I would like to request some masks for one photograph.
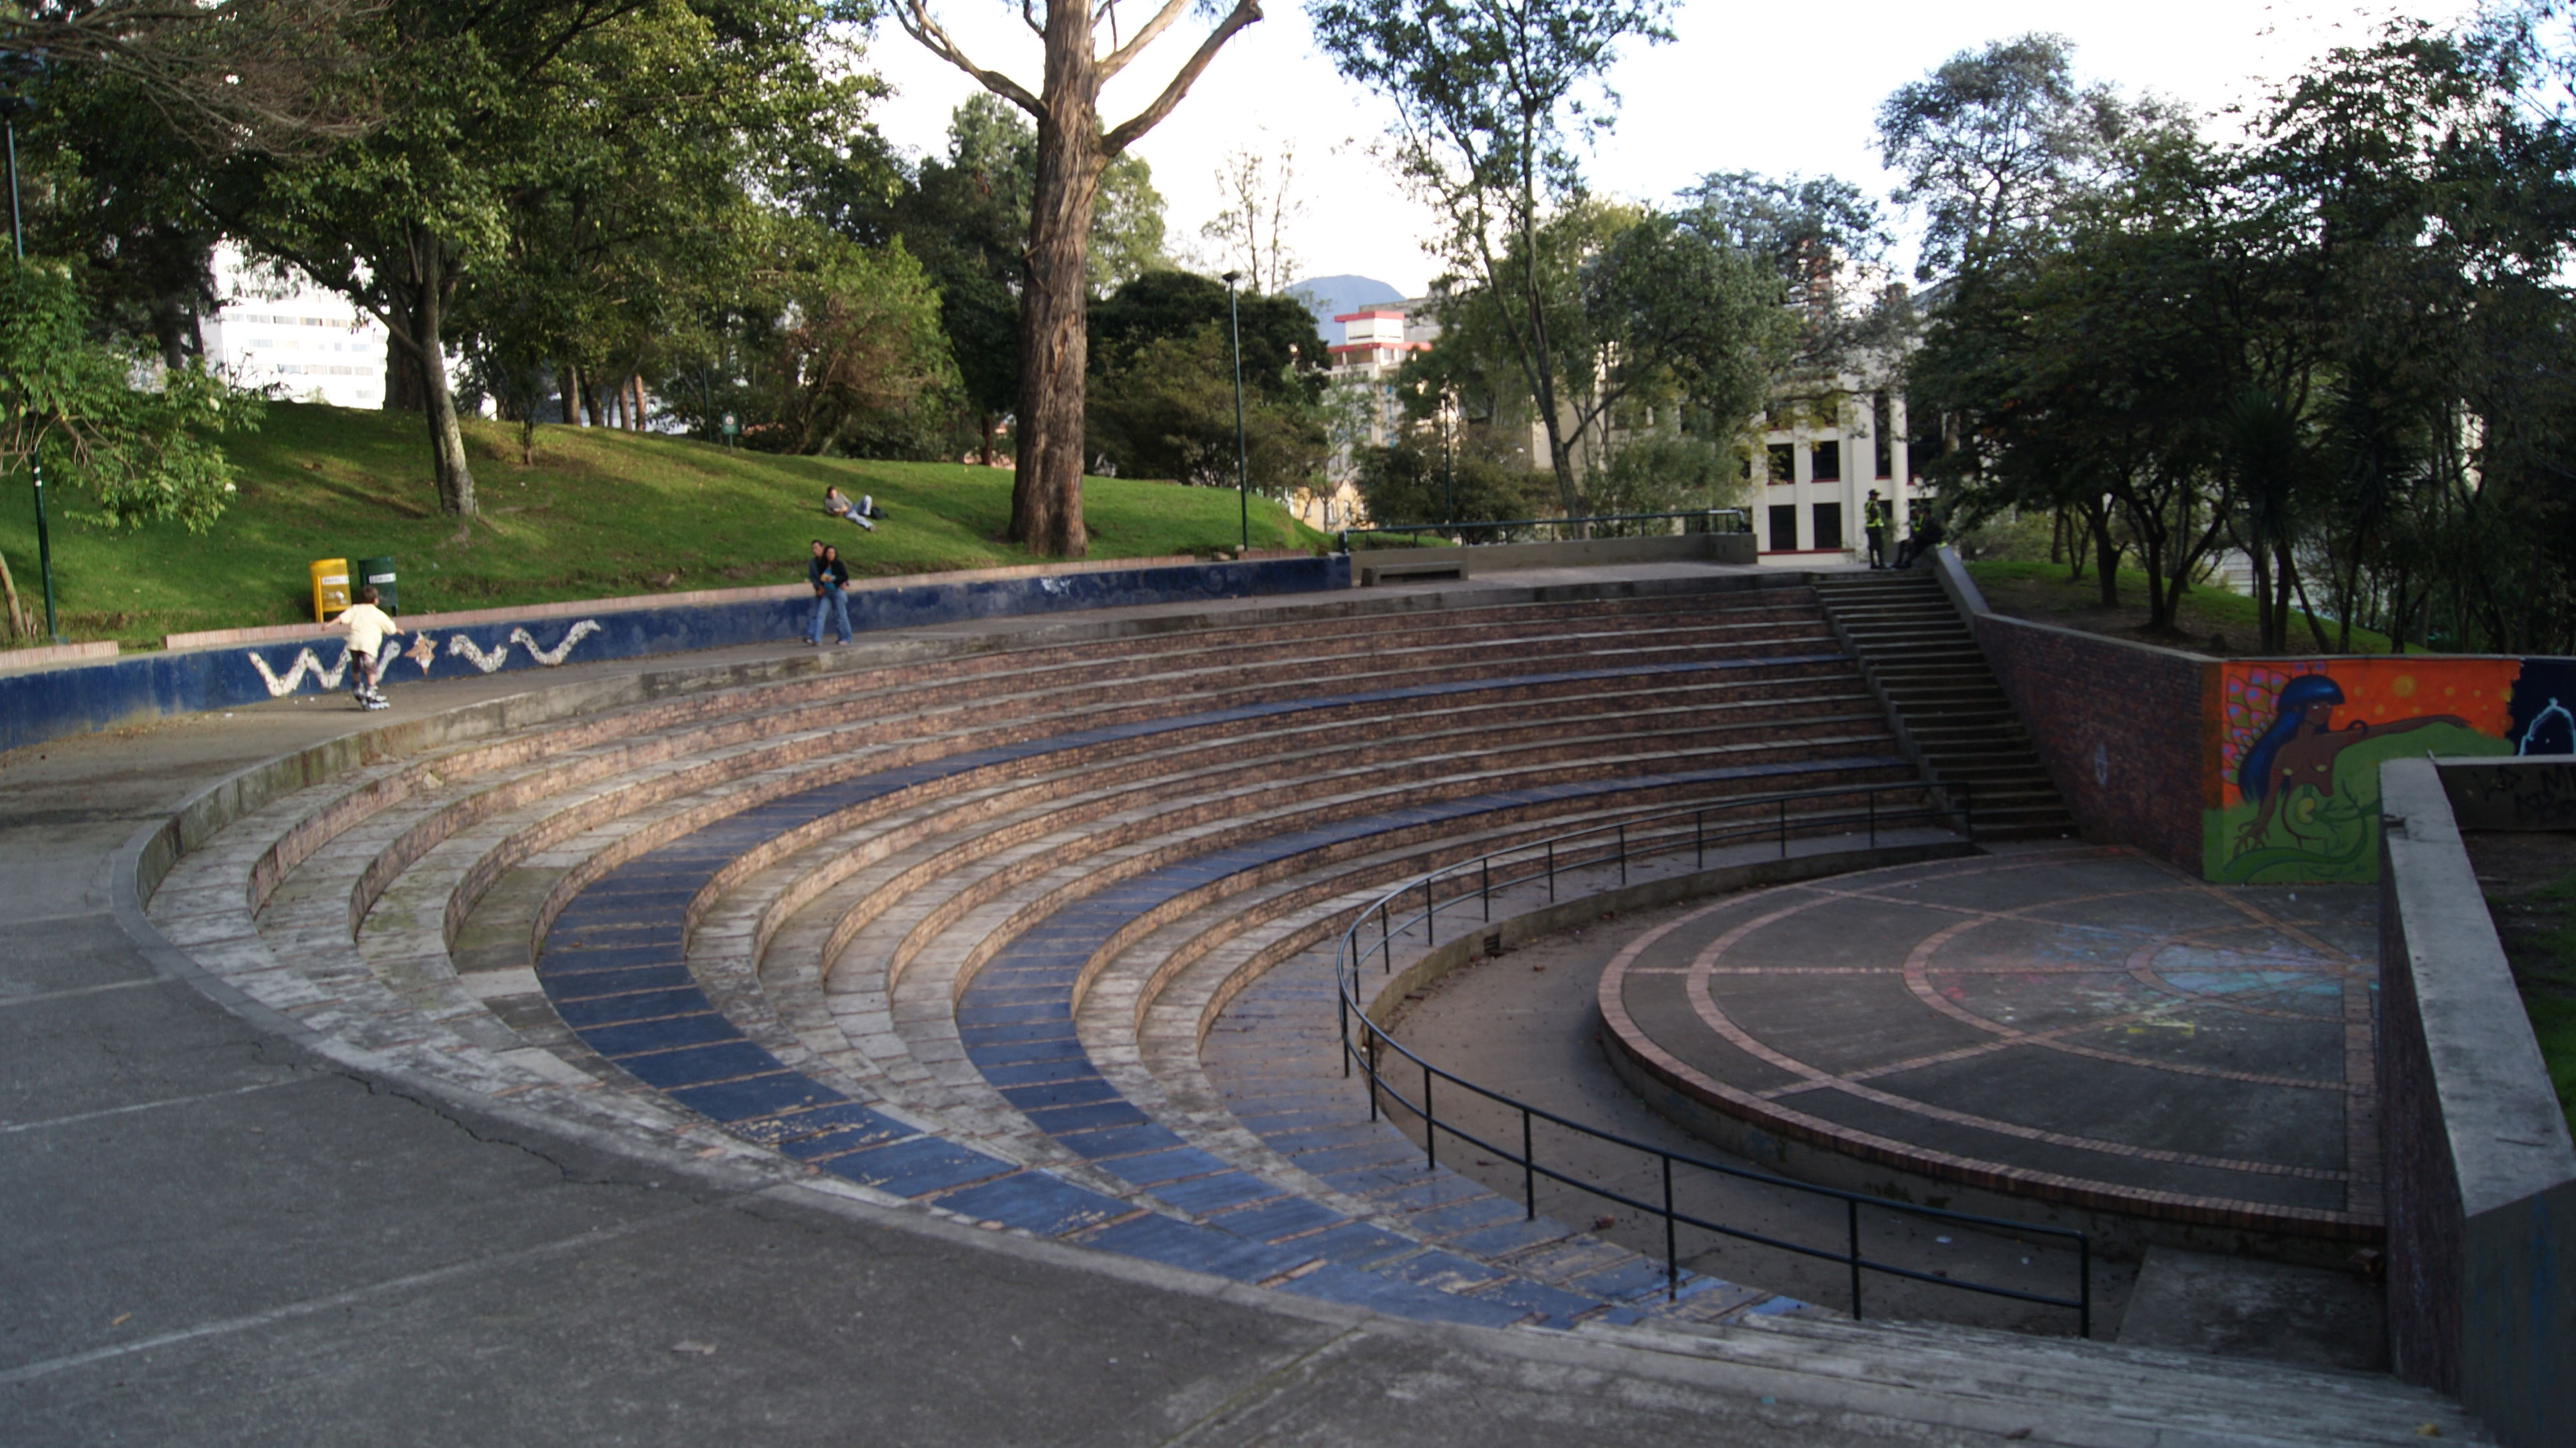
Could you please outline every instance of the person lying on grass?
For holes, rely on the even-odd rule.
[[[837,487],[827,487],[824,504],[826,512],[834,516],[844,518],[865,530],[873,531],[873,519],[887,516],[885,511],[875,505],[871,496],[865,495],[854,505]]]

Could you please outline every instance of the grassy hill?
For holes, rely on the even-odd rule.
[[[66,520],[60,510],[79,501],[58,492],[49,498],[58,605],[65,637],[152,647],[168,632],[309,620],[308,562],[326,557],[394,556],[405,613],[801,580],[808,538],[837,542],[854,575],[892,575],[1039,562],[1024,549],[997,540],[1008,519],[1011,473],[973,466],[777,457],[645,434],[548,426],[538,429],[534,466],[520,464],[515,427],[477,422],[467,426],[482,515],[466,524],[437,514],[422,420],[414,415],[275,403],[259,433],[229,440],[241,494],[205,535],[162,524],[126,534]],[[1093,560],[1232,548],[1239,533],[1234,494],[1146,481],[1091,478],[1083,486]],[[42,619],[31,494],[20,475],[0,495],[0,545],[31,613]],[[1325,541],[1273,503],[1252,500],[1254,547],[1309,547]],[[852,497],[869,493],[892,515],[871,534],[820,512],[824,487],[836,484]]]
[[[2183,648],[2224,657],[2259,654],[2260,627],[2256,599],[2213,584],[2195,588],[2182,599],[2173,633],[2151,637],[2145,626],[2149,613],[2144,572],[2124,568],[2119,575],[2121,607],[2109,611],[2099,607],[2099,581],[2089,574],[2083,581],[2069,582],[2065,566],[2040,561],[1972,561],[1965,565],[1991,606],[2000,613],[2083,631]],[[2287,656],[2311,655],[2316,649],[2304,613],[2294,614]],[[2380,633],[2356,627],[2351,638],[2354,653],[2389,653],[2390,641]],[[2329,642],[2337,639],[2337,625],[2329,619],[2324,625]]]

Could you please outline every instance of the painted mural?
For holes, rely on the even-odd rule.
[[[2576,750],[2576,660],[2399,656],[2298,661],[2233,661],[2220,665],[2204,823],[2204,871],[2209,879],[2230,883],[2369,882],[2378,877],[2379,765],[2394,757],[2512,754],[2528,738],[2534,753]]]

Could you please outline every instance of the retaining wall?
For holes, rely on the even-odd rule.
[[[1935,570],[1970,626],[1995,676],[2087,839],[2129,844],[2196,872],[2202,867],[2204,740],[2201,724],[2207,712],[2212,659],[1994,614],[1950,548],[1935,553]]]
[[[2425,654],[2221,659],[1992,613],[1952,552],[1935,553],[1938,573],[2088,839],[2131,845],[2224,884],[2371,883],[2379,878],[2379,770],[2392,758],[2576,753],[2576,658]]]
[[[300,631],[296,638],[131,656],[106,663],[0,675],[0,750],[165,715],[223,708],[347,686],[348,651],[336,636]],[[384,671],[389,684],[787,640],[801,636],[812,616],[811,596],[800,591],[715,602],[605,601],[589,612],[556,605],[455,627],[423,626],[396,641],[403,651]],[[853,589],[848,597],[853,631],[873,631],[1008,616],[1321,591],[1349,586],[1349,559],[1338,555],[1206,564],[1099,566],[953,580],[932,576]]]
[[[2377,1046],[2388,1218],[2389,1311],[2393,1365],[2401,1377],[2458,1396],[2508,1448],[2555,1448],[2576,1441],[2576,1153],[2457,827],[2462,813],[2484,829],[2563,829],[2576,788],[2576,758],[2538,764],[2408,759],[2382,765],[2381,1001]]]

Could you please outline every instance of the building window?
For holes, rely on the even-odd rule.
[[[1769,482],[1775,485],[1788,484],[1794,480],[1794,465],[1792,444],[1772,444],[1767,449]]]
[[[1880,391],[1873,396],[1873,429],[1875,477],[1883,481],[1892,477],[1892,454],[1894,435],[1892,407],[1888,395]]]
[[[1769,545],[1772,552],[1789,552],[1797,550],[1797,509],[1793,505],[1774,505],[1769,507]]]
[[[1817,550],[1831,550],[1843,547],[1840,503],[1827,502],[1813,504],[1813,548]]]
[[[1840,477],[1840,457],[1839,442],[1835,440],[1818,441],[1811,445],[1811,478],[1816,481],[1838,481]]]

